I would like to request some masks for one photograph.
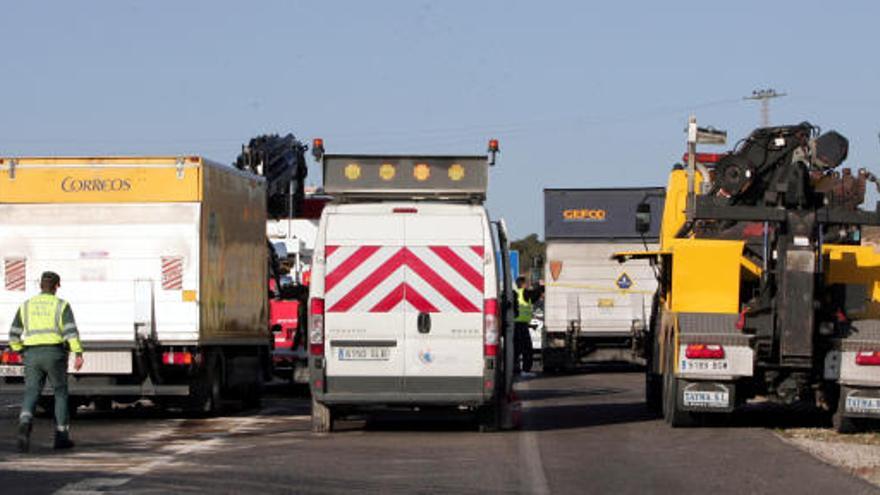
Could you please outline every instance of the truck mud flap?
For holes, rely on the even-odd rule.
[[[842,401],[841,410],[844,416],[856,418],[867,418],[880,419],[880,388],[863,388],[841,387],[840,400]]]
[[[733,383],[724,382],[694,381],[681,380],[678,389],[678,395],[677,400],[681,410],[692,412],[705,412],[728,413],[734,410],[736,402],[735,387]]]

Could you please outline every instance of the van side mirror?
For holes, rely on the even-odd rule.
[[[636,218],[635,229],[640,234],[645,234],[651,229],[651,208],[650,204],[646,202],[642,202],[637,205],[636,212]]]

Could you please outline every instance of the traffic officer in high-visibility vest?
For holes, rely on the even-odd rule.
[[[25,368],[25,391],[19,419],[18,438],[18,449],[25,453],[29,448],[34,410],[47,378],[54,389],[55,427],[54,449],[67,449],[74,446],[69,434],[68,388],[67,368],[69,351],[75,353],[74,368],[79,371],[83,365],[82,348],[70,304],[55,295],[60,285],[60,276],[53,272],[43,272],[40,283],[41,293],[29,299],[21,305],[15,316],[10,331],[10,348],[22,354]]]
[[[529,329],[532,318],[532,305],[525,290],[526,281],[525,277],[519,276],[516,281],[517,313],[515,320],[514,346],[515,350],[515,369],[528,373],[531,371],[533,358],[533,349]]]

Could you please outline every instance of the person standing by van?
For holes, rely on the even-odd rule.
[[[516,279],[517,313],[515,320],[514,346],[515,348],[515,369],[527,373],[531,372],[533,357],[533,349],[529,329],[532,317],[532,305],[529,299],[530,294],[526,294],[526,281],[525,277],[521,276]]]
[[[55,295],[60,285],[60,276],[53,272],[44,272],[41,277],[41,293],[25,301],[16,313],[10,331],[10,346],[13,351],[22,353],[25,367],[25,391],[19,419],[18,438],[18,449],[23,452],[28,451],[34,410],[47,377],[54,388],[56,429],[54,443],[54,449],[68,449],[74,446],[69,436],[68,381],[67,374],[68,350],[75,353],[74,368],[78,371],[83,366],[82,347],[70,305]]]

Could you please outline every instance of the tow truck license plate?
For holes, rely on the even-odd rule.
[[[719,360],[701,359],[682,359],[680,363],[680,371],[685,372],[710,371],[725,371],[729,369],[730,365],[726,359]]]
[[[862,413],[873,413],[875,414],[880,413],[880,398],[873,398],[853,396],[847,396],[846,401],[845,410],[849,412]]]
[[[337,356],[340,361],[385,361],[390,359],[390,347],[340,347],[337,351]]]
[[[685,406],[697,407],[726,408],[729,404],[729,393],[720,391],[684,391],[683,396],[683,402]]]
[[[24,366],[4,365],[0,365],[0,376],[11,377],[20,377],[24,376]]]

